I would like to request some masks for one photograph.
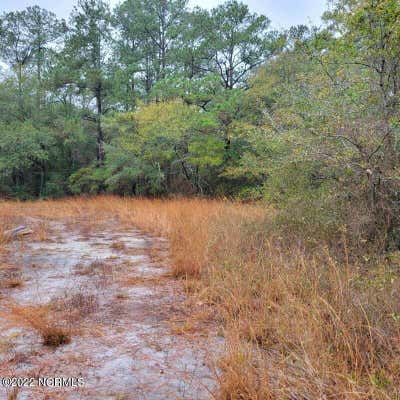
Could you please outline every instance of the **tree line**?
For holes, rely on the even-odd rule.
[[[24,198],[107,192],[128,195],[156,195],[177,194],[239,197],[245,199],[265,199],[286,210],[311,241],[316,224],[329,235],[343,225],[359,243],[374,241],[385,248],[398,245],[400,222],[399,150],[400,28],[400,3],[396,0],[334,0],[326,11],[320,27],[299,26],[283,31],[272,31],[268,17],[251,12],[245,4],[232,0],[210,10],[188,8],[186,0],[125,0],[113,9],[103,0],[79,0],[67,23],[39,6],[4,14],[0,20],[0,58],[4,65],[0,87],[0,194]]]
[[[112,11],[104,0],[79,0],[68,22],[59,19],[52,13],[37,6],[4,14],[0,19],[1,59],[7,66],[0,87],[0,116],[2,136],[0,145],[2,193],[32,196],[55,195],[83,190],[92,192],[107,190],[109,185],[96,176],[105,174],[104,168],[111,168],[114,149],[106,149],[118,135],[115,129],[107,130],[110,121],[118,115],[138,110],[152,103],[159,104],[173,97],[182,99],[182,104],[176,106],[193,105],[207,112],[216,96],[225,91],[244,88],[250,72],[274,53],[275,34],[269,30],[269,22],[266,17],[250,13],[248,7],[234,0],[210,11],[199,8],[189,11],[186,0],[126,0]],[[165,152],[175,151],[175,157],[163,153],[159,161],[131,160],[139,168],[136,172],[131,169],[131,186],[128,192],[159,193],[169,190],[169,186],[160,182],[179,174],[186,185],[200,190],[193,180],[195,174],[194,167],[186,160],[188,143],[169,143]],[[165,171],[168,161],[178,164],[173,171]]]

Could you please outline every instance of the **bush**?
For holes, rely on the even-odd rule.
[[[107,177],[105,169],[98,167],[93,166],[82,168],[75,173],[70,176],[68,184],[69,188],[73,194],[98,194],[105,191],[106,188],[105,181]]]

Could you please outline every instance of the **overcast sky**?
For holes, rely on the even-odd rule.
[[[244,3],[248,4],[251,10],[264,14],[270,18],[274,27],[279,28],[289,27],[293,25],[312,22],[318,24],[320,16],[326,8],[326,0],[243,0]],[[37,4],[42,7],[50,10],[62,17],[66,18],[77,0],[0,0],[0,12],[23,9],[28,6]],[[198,5],[210,8],[224,2],[224,0],[189,0],[190,6]],[[117,4],[120,0],[110,0],[111,4]]]

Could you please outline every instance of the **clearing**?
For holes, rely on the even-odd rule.
[[[76,218],[40,219],[21,215],[14,221],[28,225],[35,231],[34,236],[16,240],[3,247],[1,263],[0,350],[0,376],[35,377],[80,377],[85,381],[82,388],[23,388],[18,391],[18,399],[163,399],[209,399],[216,386],[214,363],[224,344],[213,325],[193,316],[202,312],[202,304],[188,307],[182,283],[171,276],[168,265],[168,242],[162,238],[150,236],[134,228],[121,225],[116,218],[100,218],[96,221],[80,216]],[[1,399],[6,395],[11,396],[12,391],[0,388]]]

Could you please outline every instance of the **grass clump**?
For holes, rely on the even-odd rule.
[[[46,346],[54,347],[58,347],[58,346],[70,343],[71,339],[69,332],[68,332],[63,329],[59,327],[46,327],[45,329],[41,330],[41,334],[43,339],[43,344]]]
[[[56,321],[54,316],[50,316],[49,309],[48,307],[32,306],[14,306],[12,309],[12,315],[14,319],[22,325],[30,327],[39,333],[42,339],[43,346],[56,347],[70,343],[71,339],[71,333],[69,328],[64,327],[61,321]]]
[[[11,390],[7,395],[7,400],[16,400],[18,399],[19,389],[17,388],[15,388]]]
[[[11,278],[4,281],[3,287],[10,289],[18,288],[22,287],[24,283],[22,279],[18,278]]]

